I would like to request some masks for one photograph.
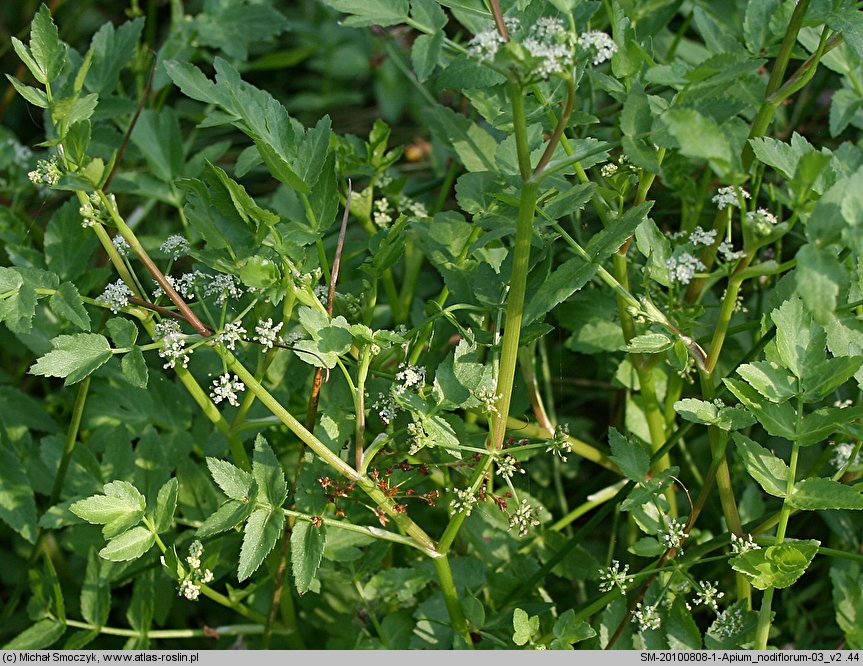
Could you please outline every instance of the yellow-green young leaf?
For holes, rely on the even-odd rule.
[[[294,527],[291,536],[291,555],[293,576],[297,591],[301,596],[308,591],[320,564],[326,542],[326,524],[317,527],[307,522],[298,522]]]
[[[65,385],[71,385],[83,379],[107,362],[112,356],[110,345],[104,336],[90,333],[82,333],[70,336],[64,335],[54,338],[51,342],[54,350],[41,357],[29,370],[30,374],[52,377],[66,377]]]
[[[746,575],[752,585],[761,591],[771,587],[780,589],[790,587],[803,575],[817,552],[820,542],[816,540],[786,540],[784,543],[757,550],[748,551],[730,559],[732,568]]]
[[[45,618],[37,622],[21,633],[3,646],[3,649],[10,650],[35,650],[47,648],[53,644],[62,637],[66,629],[66,625],[54,619],[49,619]]]
[[[786,401],[797,393],[797,380],[782,367],[770,361],[758,361],[740,365],[736,372],[762,395],[772,402],[779,403]]]
[[[208,456],[206,463],[214,481],[229,498],[247,503],[253,502],[257,494],[257,487],[254,477],[250,474],[228,462],[213,458]]]
[[[513,640],[516,645],[525,645],[531,638],[535,634],[539,631],[539,616],[529,616],[527,612],[520,608],[515,608],[513,615]]]
[[[781,498],[786,496],[786,486],[789,469],[785,462],[772,454],[768,450],[744,435],[735,432],[732,436],[736,445],[737,452],[748,472],[768,494]]]
[[[679,146],[680,153],[685,156],[704,159],[714,163],[722,170],[729,168],[731,160],[731,147],[725,132],[715,121],[691,108],[674,108],[662,115],[662,121]]]
[[[271,510],[264,508],[257,508],[246,521],[238,568],[238,581],[242,582],[251,576],[257,569],[274,546],[281,534],[284,524],[284,513],[280,510]]]
[[[838,509],[863,510],[863,493],[847,485],[828,478],[809,478],[796,483],[793,491],[786,500],[792,507],[803,510],[821,510]]]
[[[118,562],[134,560],[140,557],[150,549],[155,542],[155,535],[145,527],[139,526],[130,529],[109,541],[107,545],[98,552],[101,557],[108,560]]]

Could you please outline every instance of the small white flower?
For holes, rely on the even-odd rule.
[[[255,339],[262,344],[263,348],[270,349],[278,342],[278,334],[283,326],[283,322],[279,322],[277,325],[273,325],[273,319],[269,318],[265,321],[259,322],[255,328],[256,335]]]
[[[712,609],[713,611],[718,613],[718,601],[724,597],[724,592],[718,592],[717,583],[711,583],[707,581],[699,581],[699,590],[694,600],[695,605],[704,605]]]
[[[744,250],[734,251],[732,243],[727,240],[723,240],[718,247],[718,252],[726,262],[731,262],[736,261],[744,257],[746,254]]]
[[[42,184],[47,185],[52,187],[57,185],[62,175],[58,163],[58,158],[55,155],[48,160],[37,160],[36,169],[28,173],[28,177],[32,183],[37,185]]]
[[[435,442],[428,434],[421,423],[415,421],[408,424],[407,431],[410,444],[409,455],[414,455],[423,448],[427,447],[431,448],[435,446]]]
[[[617,45],[610,36],[603,32],[599,31],[590,31],[581,34],[578,39],[578,45],[589,53],[592,60],[592,64],[596,66],[610,59],[617,51]]]
[[[678,556],[683,554],[681,546],[686,537],[685,524],[682,520],[671,518],[663,516],[665,525],[664,530],[660,531],[658,535],[661,542],[667,548],[676,548]]]
[[[374,201],[373,221],[376,226],[382,229],[388,228],[392,222],[392,210],[387,199],[385,198],[379,198]]]
[[[392,422],[396,415],[397,409],[395,401],[390,397],[380,392],[376,401],[372,404],[372,408],[376,410],[381,420],[388,425]]]
[[[177,321],[170,319],[165,319],[155,324],[154,329],[154,339],[161,339],[171,335],[177,335],[181,334],[181,327]]]
[[[215,340],[225,345],[226,348],[233,351],[238,341],[241,341],[246,333],[246,329],[242,325],[242,321],[238,321],[226,323],[223,330],[215,336]]]
[[[522,500],[521,504],[517,510],[509,517],[509,529],[516,529],[519,537],[527,536],[530,527],[536,526],[540,524],[539,520],[536,516],[536,509],[529,504],[527,500]]]
[[[845,409],[853,405],[853,400],[849,399],[843,400],[838,400],[834,401],[833,406],[840,409]]]
[[[697,271],[706,269],[706,267],[699,259],[688,253],[683,253],[676,257],[671,257],[666,261],[665,265],[669,272],[669,280],[683,285],[689,284]]]
[[[188,255],[190,251],[190,244],[183,236],[174,234],[168,237],[160,246],[160,251],[175,260]]]
[[[167,359],[163,366],[164,369],[175,368],[178,360],[183,368],[187,368],[190,359],[189,355],[190,351],[185,348],[186,344],[185,336],[179,332],[179,326],[176,331],[170,331],[162,336],[162,340],[163,348],[158,352],[160,357]]]
[[[569,425],[565,423],[556,425],[553,439],[549,441],[546,453],[550,452],[559,457],[563,462],[567,461],[567,455],[572,452],[572,443],[569,437]]]
[[[235,276],[228,274],[217,274],[210,276],[206,276],[209,280],[205,285],[203,291],[204,297],[216,295],[216,302],[220,304],[224,302],[229,297],[234,299],[238,299],[244,294],[239,285],[239,281]]]
[[[213,381],[213,389],[209,395],[217,405],[223,400],[227,400],[230,405],[237,407],[240,405],[236,394],[245,391],[245,385],[240,381],[236,375],[225,373]]]
[[[728,186],[717,189],[717,194],[712,197],[712,201],[716,204],[718,209],[721,210],[728,206],[739,207],[740,203],[740,196],[744,199],[750,199],[750,194],[740,187],[734,186]]]
[[[504,44],[504,40],[495,29],[489,29],[476,34],[468,44],[468,52],[472,57],[476,58],[481,62],[493,60],[500,47]]]
[[[103,292],[96,300],[109,306],[113,313],[117,314],[119,310],[129,304],[129,299],[134,295],[131,289],[121,280],[117,280],[116,282],[108,284]]]
[[[511,479],[517,472],[525,475],[525,470],[519,466],[518,461],[510,455],[505,455],[502,459],[497,461],[497,467],[496,474],[505,479]]]
[[[200,579],[200,583],[205,584],[209,583],[213,580],[214,576],[211,570],[205,568],[201,574]]]
[[[615,174],[618,170],[618,165],[613,163],[607,163],[602,166],[600,170],[601,174],[604,178],[609,178]]]
[[[633,614],[633,619],[639,626],[640,631],[653,630],[658,630],[661,626],[661,621],[656,606],[644,606],[640,602],[636,604],[636,609]]]
[[[716,619],[711,626],[709,631],[716,637],[721,639],[730,637],[742,631],[744,627],[743,609],[739,606],[733,606],[718,614]]]
[[[124,257],[127,257],[130,249],[128,242],[122,236],[118,234],[113,237],[112,241],[119,254]]]
[[[768,210],[764,208],[758,208],[757,211],[751,211],[746,213],[746,219],[749,223],[756,224],[762,224],[775,225],[778,223],[778,219]]]
[[[422,388],[425,384],[426,376],[426,371],[424,366],[416,366],[404,363],[400,363],[398,371],[395,376],[395,381],[402,383],[397,390],[413,389],[418,390]]]
[[[484,414],[492,416],[498,414],[497,403],[500,399],[502,395],[496,394],[484,386],[477,391],[475,395],[480,404],[480,408]]]
[[[408,213],[410,215],[417,218],[425,218],[429,217],[427,208],[424,203],[417,201],[411,201],[405,205],[405,209]]]
[[[551,43],[541,39],[531,37],[524,40],[522,44],[528,51],[532,57],[538,60],[536,72],[540,77],[544,79],[555,73],[563,73],[572,66],[572,49],[566,44]]]
[[[200,595],[201,587],[200,585],[196,585],[192,580],[187,579],[182,581],[179,591],[179,595],[191,601],[196,601]]]
[[[599,569],[600,582],[599,586],[600,592],[609,592],[615,587],[619,588],[621,593],[625,593],[632,579],[628,574],[629,568],[627,563],[621,571],[620,566],[619,560],[612,560],[611,566],[605,569]]]
[[[715,242],[717,234],[717,230],[713,229],[708,231],[703,230],[699,225],[689,234],[689,241],[695,246],[703,245],[707,246],[711,245]]]
[[[450,514],[453,515],[463,513],[467,516],[470,516],[473,509],[476,505],[479,499],[469,490],[449,489],[457,496],[450,501]]]
[[[740,555],[747,552],[760,549],[760,546],[754,542],[753,538],[750,533],[744,537],[739,537],[735,534],[732,533],[731,538],[731,546],[735,555]]]

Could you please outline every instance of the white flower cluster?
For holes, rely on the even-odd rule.
[[[538,526],[540,522],[536,515],[536,509],[529,504],[527,500],[523,500],[518,508],[509,518],[509,529],[516,529],[519,537],[523,537],[527,535],[531,527]]]
[[[36,166],[35,170],[29,172],[28,177],[33,184],[39,185],[56,186],[61,178],[62,173],[58,165],[58,160],[55,155],[48,160],[38,160]]]
[[[718,252],[726,262],[736,261],[744,257],[746,254],[744,250],[735,251],[733,248],[733,244],[727,240],[723,240],[718,247]]]
[[[553,73],[564,73],[573,66],[573,53],[572,42],[569,34],[561,20],[557,18],[542,17],[531,28],[527,38],[521,43],[535,59],[539,60],[536,72],[541,78],[546,78]]]
[[[269,349],[279,342],[279,333],[283,326],[283,322],[274,325],[272,319],[268,318],[266,321],[262,321],[257,324],[255,328],[256,336],[255,338],[264,348]]]
[[[170,320],[166,320],[156,325],[156,336],[162,340],[163,348],[158,351],[160,358],[167,359],[162,368],[175,368],[178,361],[180,362],[183,368],[186,368],[190,359],[189,355],[190,351],[185,348],[186,342],[185,337],[182,333],[178,323]]]
[[[236,394],[245,391],[245,385],[236,375],[232,375],[225,373],[213,381],[213,389],[210,394],[210,396],[215,404],[217,404],[226,399],[229,404],[235,407],[240,405]]]
[[[728,206],[739,207],[741,198],[749,200],[751,195],[740,187],[734,186],[728,186],[717,189],[717,194],[712,197],[712,200],[720,211]]]
[[[645,606],[640,602],[636,604],[636,608],[633,614],[633,621],[637,623],[640,631],[653,630],[658,630],[661,626],[661,620],[656,606]]]
[[[587,51],[591,54],[592,64],[596,66],[610,59],[617,51],[617,45],[610,36],[603,32],[599,31],[590,31],[581,34],[578,39],[578,45]]]
[[[392,209],[390,206],[389,202],[384,196],[375,200],[373,204],[373,223],[379,228],[384,229],[389,227],[393,220],[392,215]]]
[[[203,293],[203,297],[216,296],[216,303],[224,303],[227,298],[239,299],[244,294],[239,285],[239,280],[233,275],[224,273],[208,276],[209,280],[204,286]]]
[[[16,166],[22,169],[28,167],[33,156],[32,150],[28,147],[21,144],[16,140],[10,136],[6,143],[7,149],[10,150],[13,157],[13,161]]]
[[[377,410],[378,415],[382,422],[387,425],[391,424],[397,413],[397,407],[393,398],[382,393],[379,393],[376,401],[372,404],[372,408]]]
[[[517,472],[525,475],[525,470],[519,466],[518,461],[513,457],[509,455],[505,455],[502,459],[496,461],[497,463],[497,467],[496,474],[505,479],[511,479]]]
[[[699,581],[699,590],[694,600],[695,605],[703,605],[708,607],[718,614],[718,601],[724,597],[724,592],[718,592],[717,583],[711,583],[707,581]]]
[[[165,275],[165,278],[174,290],[187,300],[193,300],[196,296],[196,284],[199,278],[205,274],[198,271],[184,273],[184,274],[177,278],[170,275]],[[153,298],[157,299],[164,295],[165,293],[159,284],[154,280],[156,287],[153,292]]]
[[[731,546],[735,555],[740,555],[753,550],[759,550],[760,546],[755,543],[751,534],[746,535],[746,537],[739,537],[735,534],[732,533],[731,538]]]
[[[188,255],[191,249],[188,241],[183,236],[175,234],[168,237],[160,246],[160,251],[164,254],[175,260]]]
[[[695,246],[703,245],[706,246],[710,246],[715,242],[717,234],[717,230],[714,229],[707,231],[698,226],[689,234],[689,241]]]
[[[234,351],[237,341],[241,341],[246,333],[246,329],[242,325],[242,321],[238,321],[226,323],[223,330],[215,336],[215,341],[222,343],[228,349]]]
[[[662,544],[667,548],[676,548],[678,556],[683,554],[681,546],[686,537],[685,524],[682,520],[664,517],[665,529],[660,531],[658,535]]]
[[[601,175],[605,178],[609,178],[615,174],[618,170],[618,165],[610,162],[603,165],[600,170]]]
[[[710,631],[713,635],[720,639],[729,638],[742,631],[744,627],[744,612],[740,606],[735,606],[725,610],[718,614],[717,618],[711,626]]]
[[[424,366],[416,366],[404,363],[401,363],[395,377],[395,382],[401,382],[400,386],[395,389],[399,394],[408,389],[420,390],[425,384],[426,376],[426,371]]]
[[[683,253],[678,256],[673,256],[666,260],[665,266],[669,271],[669,280],[683,285],[689,284],[697,271],[706,269],[706,266],[696,257],[689,253]]]
[[[849,464],[855,448],[851,443],[839,443],[829,442],[835,446],[831,456],[830,463],[837,469],[841,469]],[[863,461],[863,457],[859,452],[851,464],[855,466],[860,465]]]
[[[102,294],[95,300],[108,306],[114,314],[118,314],[119,310],[129,304],[129,299],[134,295],[131,289],[121,280],[117,280],[116,282],[108,284]]]
[[[505,42],[496,29],[492,28],[476,34],[468,44],[468,54],[482,62],[493,60],[498,50]]]
[[[213,573],[208,569],[201,570],[201,557],[203,553],[203,547],[200,541],[195,540],[189,547],[189,555],[186,560],[190,567],[190,571],[183,579],[180,584],[178,594],[190,601],[194,601],[199,598],[201,587],[213,580]]]
[[[453,515],[463,513],[467,516],[470,516],[473,509],[476,505],[479,499],[468,489],[463,490],[454,488],[448,490],[454,493],[455,497],[450,502],[450,514]]]
[[[489,416],[493,416],[498,414],[497,403],[501,396],[500,394],[496,394],[491,390],[485,387],[481,387],[476,393],[475,396],[480,403],[480,407],[483,413]]]
[[[760,224],[775,225],[778,223],[778,219],[768,210],[764,208],[758,208],[757,211],[751,211],[746,213],[746,221],[752,224]]]
[[[120,235],[118,234],[113,237],[112,242],[114,246],[118,252],[122,257],[127,257],[130,250],[130,247],[127,241]]]
[[[552,453],[560,458],[563,462],[567,461],[567,455],[572,452],[572,443],[569,437],[569,425],[565,423],[561,423],[556,426],[553,438],[546,449],[546,453]]]
[[[611,566],[605,569],[600,569],[599,572],[600,581],[599,588],[601,592],[609,592],[615,587],[619,588],[621,593],[625,593],[632,579],[628,574],[629,568],[627,563],[621,571],[620,566],[619,560],[612,560]]]

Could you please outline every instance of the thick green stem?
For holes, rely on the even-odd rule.
[[[463,648],[473,648],[473,642],[462,610],[449,563],[448,557],[444,555],[433,560],[434,564],[445,602],[455,633],[460,637],[464,643]]]
[[[91,376],[88,375],[79,386],[73,410],[62,457],[55,478],[49,502],[51,506],[55,505],[59,499],[65,479],[69,464],[75,448],[82,419],[84,408],[89,391]]]

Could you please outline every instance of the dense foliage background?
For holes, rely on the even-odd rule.
[[[608,0],[296,0],[51,1],[0,5],[0,63],[11,79],[0,102],[0,638],[8,647],[541,648],[863,647],[860,424],[863,347],[861,250],[863,13],[849,0]]]

